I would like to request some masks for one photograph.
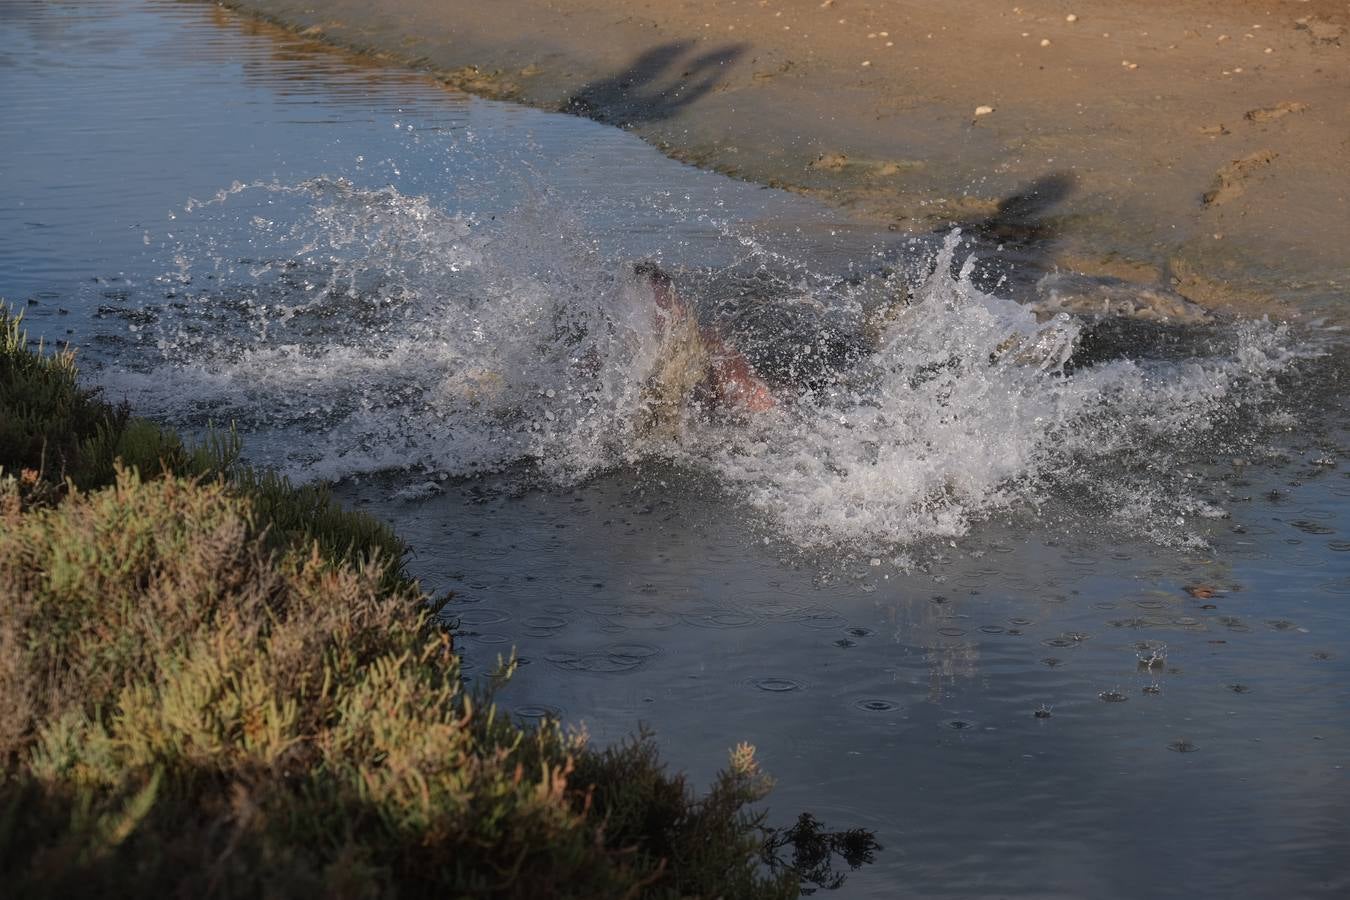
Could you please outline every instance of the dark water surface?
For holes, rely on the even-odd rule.
[[[0,1],[0,295],[24,306],[33,336],[73,340],[106,392],[189,430],[235,419],[254,458],[300,477],[339,478],[341,495],[391,520],[414,548],[411,568],[450,603],[473,680],[515,647],[523,664],[501,703],[526,718],[558,713],[607,743],[651,724],[669,761],[704,783],[738,740],[750,740],[780,784],[769,802],[776,824],[807,808],[831,825],[874,828],[885,849],[838,892],[845,896],[1346,896],[1350,885],[1350,509],[1344,341],[1324,329],[1245,323],[1132,331],[1112,358],[1053,371],[998,359],[1011,336],[1083,346],[1079,325],[1039,326],[1001,293],[1034,294],[1035,260],[1003,253],[1009,281],[928,271],[944,237],[914,242],[872,232],[812,203],[683,167],[616,129],[450,93],[425,77],[362,64],[200,3]],[[631,428],[647,348],[626,263],[658,255],[706,308],[716,306],[714,270],[771,271],[778,307],[847,320],[881,272],[900,270],[920,303],[858,378],[827,397],[800,397],[761,422],[690,422],[681,438],[663,444]],[[954,243],[954,262],[999,250]]]

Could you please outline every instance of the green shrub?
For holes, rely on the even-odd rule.
[[[112,483],[116,464],[150,477],[162,474],[226,480],[252,499],[255,518],[267,528],[268,543],[274,548],[318,542],[322,553],[335,560],[356,559],[375,550],[386,559],[401,559],[406,549],[388,526],[371,517],[340,508],[322,485],[294,487],[283,476],[256,470],[239,462],[239,443],[235,433],[211,433],[200,446],[188,447],[174,431],[130,415],[126,407],[115,407],[100,399],[96,391],[78,387],[74,352],[67,348],[56,352],[30,348],[21,320],[0,302],[0,472],[27,473],[25,497],[52,500],[69,484],[88,490]],[[385,570],[391,587],[401,574],[397,565]]]
[[[68,349],[48,353],[41,345],[36,352],[30,351],[20,317],[0,303],[0,464],[13,470],[34,470],[60,482],[68,478],[81,487],[105,483],[112,476],[113,447],[128,418],[127,412],[99,401],[94,391],[78,388],[74,353]]]
[[[392,559],[368,556],[361,566],[332,562],[314,545],[277,554],[266,543],[250,501],[228,485],[119,471],[113,485],[93,492],[70,491],[57,507],[25,506],[13,477],[0,486],[0,751],[8,762],[0,794],[0,877],[16,895],[300,894],[359,896],[436,893],[502,896],[794,896],[795,880],[761,869],[759,819],[744,812],[768,787],[745,747],[706,797],[696,802],[680,778],[664,774],[646,738],[598,753],[552,724],[522,730],[463,689],[449,636],[431,625],[420,595],[410,587],[390,590],[383,577]]]

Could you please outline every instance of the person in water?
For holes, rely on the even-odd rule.
[[[737,292],[747,306],[754,306],[773,338],[753,342],[753,355],[742,351],[720,329],[700,323],[693,305],[678,293],[670,275],[653,262],[636,263],[631,269],[639,287],[651,293],[655,328],[661,342],[655,364],[642,386],[645,414],[642,430],[673,434],[688,409],[708,414],[751,415],[765,413],[810,393],[827,392],[847,379],[859,363],[875,351],[886,328],[909,302],[906,293],[893,294],[872,310],[858,333],[843,331],[810,314],[793,320],[790,304],[762,305],[764,284],[754,283]]]
[[[757,375],[749,360],[716,329],[700,324],[692,306],[676,292],[671,277],[652,262],[634,265],[634,275],[646,282],[652,293],[654,302],[655,325],[662,342],[660,357],[651,379],[662,387],[667,400],[679,402],[688,396],[705,405],[756,413],[772,410],[779,402],[766,381]]]

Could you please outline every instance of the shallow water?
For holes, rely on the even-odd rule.
[[[34,336],[73,339],[105,391],[189,430],[235,420],[253,458],[303,478],[341,478],[340,493],[390,519],[415,549],[410,567],[449,602],[475,680],[514,646],[525,663],[501,700],[523,717],[559,712],[607,742],[650,722],[668,759],[705,781],[737,740],[751,740],[780,784],[770,803],[777,822],[808,808],[831,825],[872,827],[886,849],[842,889],[845,895],[1337,895],[1350,888],[1347,757],[1350,530],[1343,341],[1336,332],[1258,322],[1130,328],[1106,341],[1101,325],[1065,318],[1039,321],[1017,302],[1039,297],[1036,248],[1000,248],[953,235],[899,241],[809,202],[677,165],[616,129],[449,93],[423,77],[364,65],[203,5],[151,1],[0,4],[0,105],[12,126],[0,133],[0,295],[24,303]],[[658,257],[701,313],[765,366],[818,371],[816,337],[828,328],[859,335],[867,315],[907,291],[914,300],[839,377],[780,385],[781,406],[766,416],[690,415],[673,434],[643,432],[644,380],[658,348],[647,289],[627,276],[631,261]]]

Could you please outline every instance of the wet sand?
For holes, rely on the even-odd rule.
[[[677,158],[754,181],[819,197],[897,230],[923,232],[959,224],[1023,246],[1050,266],[1169,287],[1210,308],[1291,315],[1316,311],[1343,320],[1350,283],[1350,130],[1350,4],[1342,0],[1187,0],[1045,0],[1025,5],[972,0],[936,4],[911,0],[735,0],[714,5],[648,0],[495,0],[490,4],[395,0],[232,0],[228,3],[319,39],[433,71],[450,86],[493,97],[577,112],[630,130]]]

